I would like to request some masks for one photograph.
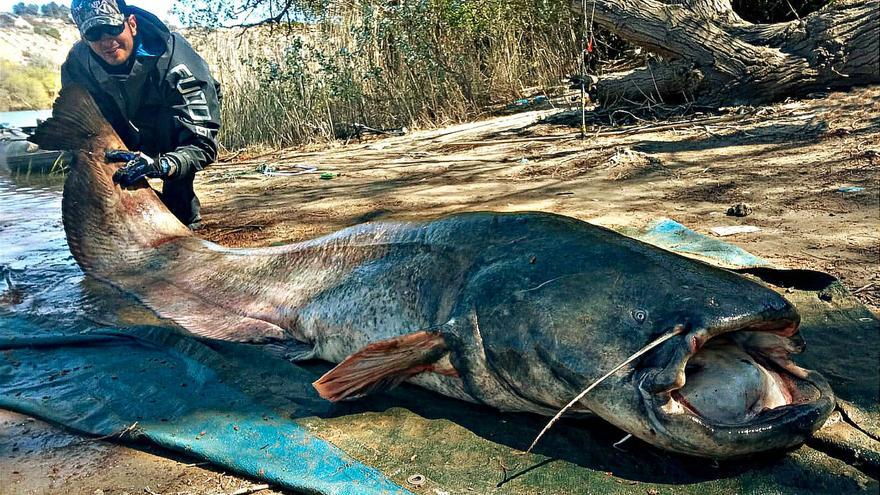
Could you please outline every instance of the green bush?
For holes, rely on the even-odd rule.
[[[58,69],[43,66],[19,65],[9,61],[0,59],[0,111],[11,111],[50,108],[60,86],[60,77]]]
[[[58,41],[61,41],[61,33],[57,29],[53,27],[41,26],[34,26],[34,32],[39,35],[43,36],[47,36],[52,38]]]

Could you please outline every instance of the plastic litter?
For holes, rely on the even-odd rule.
[[[659,247],[683,254],[687,254],[696,256],[714,264],[731,268],[744,267],[769,266],[769,262],[754,255],[736,246],[698,233],[673,220],[666,218],[661,218],[650,224],[646,228],[631,232],[627,231],[621,232]]]
[[[294,176],[306,174],[317,173],[318,169],[317,167],[304,165],[294,165],[290,168],[299,169],[294,171],[285,170],[281,170],[272,165],[265,164],[260,167],[260,171],[265,175],[270,176]]]
[[[532,98],[527,98],[519,99],[514,101],[511,106],[521,107],[522,106],[526,106],[532,104],[539,104],[547,102],[548,98],[544,95],[539,95]]]
[[[854,186],[847,186],[845,187],[841,187],[837,189],[838,192],[847,193],[863,192],[866,189],[864,187]]]
[[[722,227],[714,227],[710,229],[710,232],[715,235],[720,237],[724,237],[738,234],[759,232],[761,229],[755,226],[724,226]]]

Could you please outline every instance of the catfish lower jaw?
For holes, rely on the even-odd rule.
[[[663,368],[647,369],[632,375],[647,412],[650,436],[646,440],[684,454],[720,459],[742,456],[762,451],[788,448],[802,442],[823,424],[833,410],[834,398],[829,385],[820,374],[799,368],[789,360],[789,354],[802,351],[796,325],[778,324],[756,329],[753,325],[745,329],[714,333],[714,337],[700,341],[699,335],[707,335],[705,331],[689,333],[678,345],[692,352],[676,349],[673,360]]]
[[[760,413],[747,423],[736,425],[721,425],[710,423],[697,415],[689,414],[665,414],[651,425],[654,443],[663,445],[666,449],[687,455],[706,458],[719,459],[739,458],[767,451],[782,450],[796,446],[807,440],[827,419],[834,407],[834,397],[824,396],[817,401],[809,404],[783,406]],[[685,434],[676,431],[686,430]],[[699,434],[693,431],[700,430]]]

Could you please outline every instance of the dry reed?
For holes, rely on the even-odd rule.
[[[563,76],[577,69],[578,25],[564,1],[544,2],[404,2],[394,5],[358,1],[325,12],[313,22],[247,30],[225,29],[188,35],[206,58],[223,86],[223,120],[222,143],[228,150],[257,145],[277,147],[344,137],[352,131],[352,122],[376,128],[422,127],[464,121],[484,113],[486,108],[557,89]]]

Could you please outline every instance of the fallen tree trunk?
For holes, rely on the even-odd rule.
[[[752,24],[739,17],[725,0],[586,0],[587,15],[599,25],[628,41],[660,56],[642,69],[601,79],[596,89],[601,100],[625,99],[635,101],[689,101],[716,106],[767,102],[812,92],[843,88],[880,82],[880,2],[876,0],[841,0],[802,19],[778,24]],[[572,6],[577,15],[582,15],[582,0],[573,0]]]

